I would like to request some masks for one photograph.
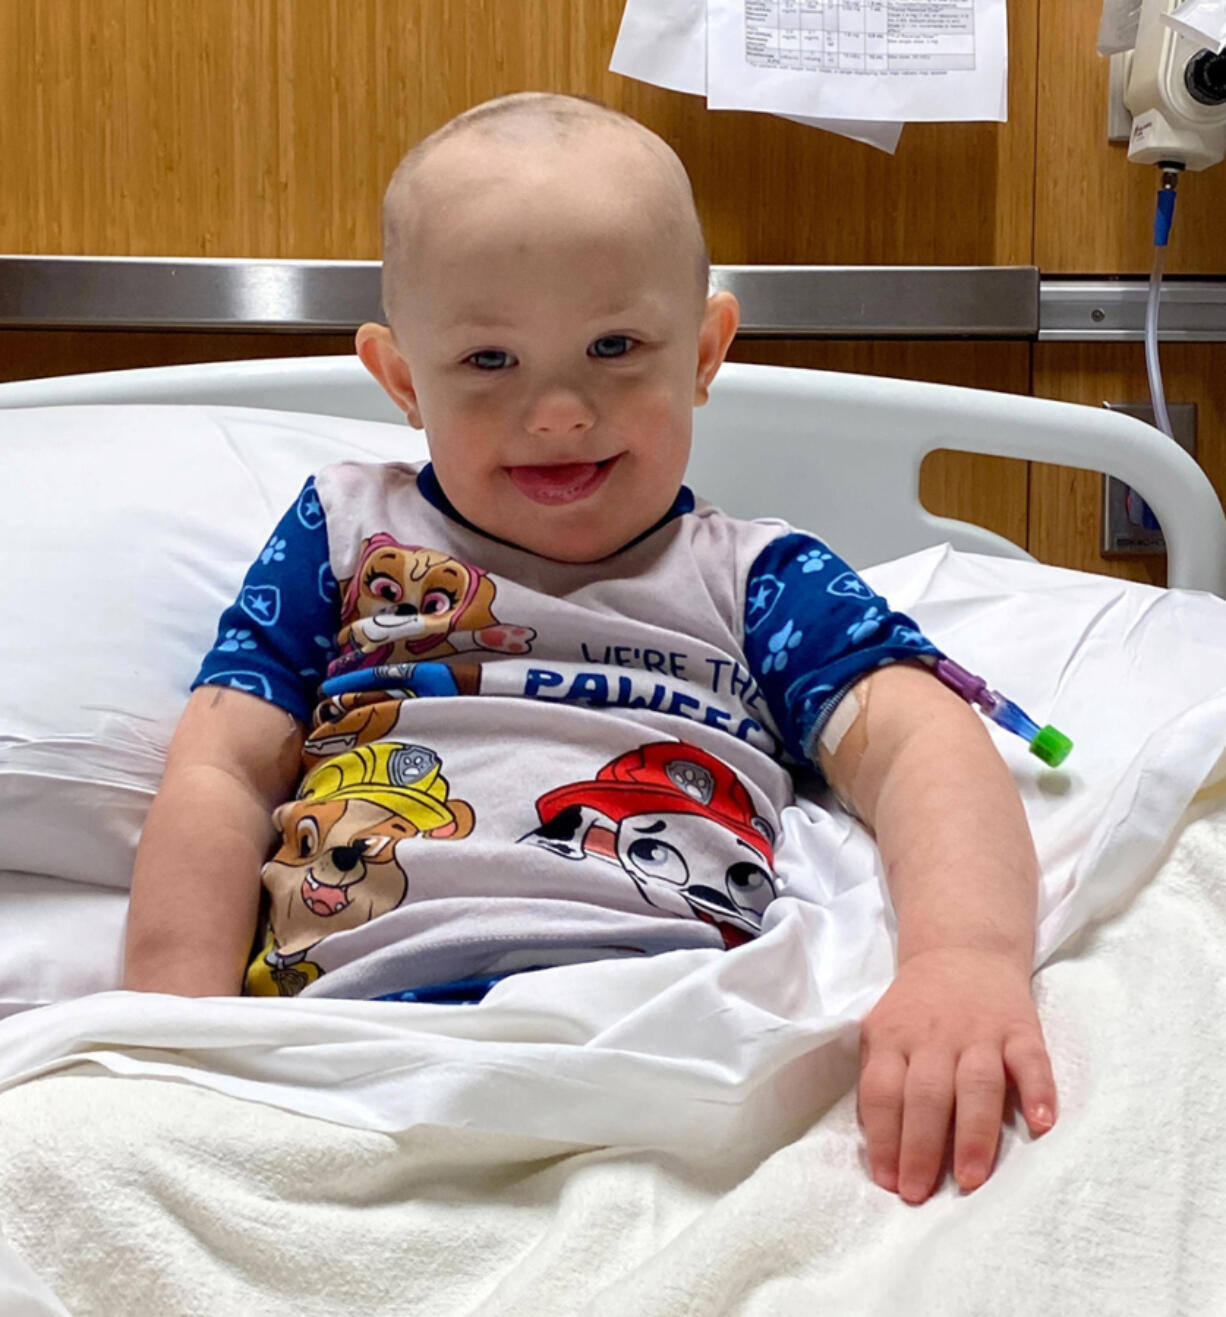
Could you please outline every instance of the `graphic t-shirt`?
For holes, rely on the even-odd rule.
[[[341,463],[309,480],[248,573],[195,682],[241,688],[286,709],[309,727],[298,794],[274,813],[280,843],[261,873],[266,896],[259,949],[247,973],[247,992],[366,998],[539,966],[692,947],[730,947],[756,935],[777,888],[773,862],[782,811],[793,800],[792,766],[814,761],[821,727],[851,684],[883,663],[939,653],[907,617],[896,613],[820,541],[777,522],[736,520],[682,492],[666,520],[611,558],[587,564],[556,563],[485,535],[454,513],[427,465]]]

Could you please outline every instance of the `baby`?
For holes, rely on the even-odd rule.
[[[796,765],[812,764],[877,837],[898,922],[898,975],[863,1024],[859,1110],[873,1179],[913,1203],[933,1192],[952,1127],[956,1183],[972,1190],[990,1175],[1010,1079],[1034,1135],[1055,1120],[1055,1087],[1029,988],[1038,867],[1018,795],[979,718],[929,671],[936,648],[820,542],[777,522],[740,522],[695,499],[683,485],[693,423],[738,327],[738,305],[728,292],[708,297],[708,256],[685,169],[662,140],[626,116],[585,99],[526,92],[485,103],[446,124],[405,157],[385,194],[383,296],[388,325],[363,325],[356,338],[359,357],[429,444],[429,465],[338,463],[311,478],[258,557],[204,664],[176,733],[135,864],[124,986],[194,995],[277,993],[405,1000],[476,1000],[498,977],[576,961],[739,944],[757,934],[776,889],[774,852]]]

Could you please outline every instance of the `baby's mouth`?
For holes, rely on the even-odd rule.
[[[620,455],[595,462],[512,466],[505,468],[508,476],[519,492],[533,501],[544,505],[557,506],[576,502],[591,496],[605,481],[619,459]]]

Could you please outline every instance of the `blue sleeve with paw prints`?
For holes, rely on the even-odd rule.
[[[219,685],[247,691],[283,708],[305,724],[310,723],[319,685],[338,649],[339,590],[330,566],[326,518],[311,477],[282,519],[247,573],[237,599],[222,613],[216,642],[205,657],[192,686]]]
[[[847,690],[866,674],[893,661],[942,655],[908,616],[891,610],[886,600],[820,541],[807,534],[792,532],[776,538],[757,557],[747,577],[744,629],[745,655],[790,754],[799,762],[817,763],[817,740],[826,721]]]

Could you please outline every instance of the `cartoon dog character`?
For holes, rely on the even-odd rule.
[[[349,677],[368,678],[369,689],[361,688],[334,695],[322,701],[315,709],[312,730],[304,744],[302,758],[308,770],[330,757],[390,736],[401,716],[401,701],[427,697],[471,695],[480,693],[482,665],[473,662],[385,665],[364,670]]]
[[[516,655],[528,653],[536,633],[533,628],[500,624],[491,611],[497,588],[484,570],[427,547],[403,545],[382,531],[363,541],[354,575],[340,582],[344,625],[338,634],[342,654],[330,667],[332,673],[378,664],[428,660],[476,649]]]
[[[599,769],[594,780],[558,787],[535,802],[541,826],[519,840],[572,860],[594,859],[620,866],[649,904],[682,915],[696,916],[718,927],[727,947],[738,945],[760,932],[763,912],[775,895],[772,826],[755,811],[747,788],[726,764],[695,746],[680,742],[659,742],[628,752]]]
[[[271,944],[248,973],[248,991],[281,991],[276,974],[305,960],[308,950],[326,934],[356,927],[402,904],[410,882],[400,844],[411,839],[458,840],[470,834],[476,821],[471,805],[451,797],[438,755],[426,746],[382,741],[327,760],[306,777],[295,800],[276,809],[272,820],[281,833],[281,845],[261,871],[268,897]],[[298,969],[310,979],[312,966]]]

